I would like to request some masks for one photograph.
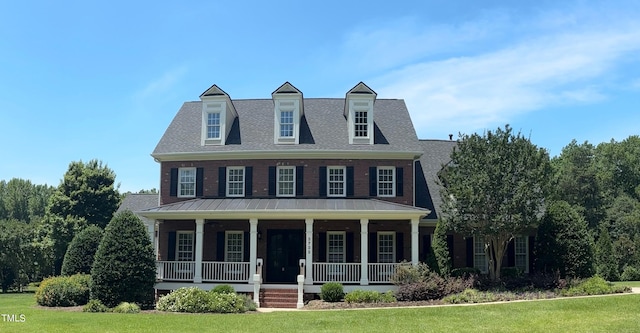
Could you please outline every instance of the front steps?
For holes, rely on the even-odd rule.
[[[260,303],[260,307],[265,308],[297,308],[298,294],[297,289],[261,289],[259,295]]]

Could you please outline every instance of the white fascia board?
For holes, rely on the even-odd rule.
[[[320,150],[316,151],[304,150],[268,151],[261,150],[257,151],[236,151],[195,152],[175,153],[168,153],[150,154],[158,162],[181,161],[220,160],[261,159],[411,159],[411,160],[419,158],[424,152],[422,151],[372,151],[344,150],[336,151]]]
[[[391,219],[407,219],[420,218],[429,214],[431,211],[398,211],[394,210],[384,211],[373,211],[369,210],[357,211],[329,210],[250,210],[228,211],[213,210],[211,211],[186,211],[136,212],[136,214],[152,219],[160,220],[177,219],[248,219],[252,218],[261,219],[304,219],[310,217],[316,219],[358,219],[365,218],[370,220]]]

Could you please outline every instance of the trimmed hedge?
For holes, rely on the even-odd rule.
[[[63,307],[83,305],[89,301],[91,277],[85,274],[77,274],[72,276],[61,276],[48,278],[42,281],[35,294],[36,300],[39,305],[53,307]]]
[[[350,303],[390,303],[397,302],[396,298],[394,297],[393,292],[389,291],[385,293],[381,293],[377,291],[361,290],[354,290],[354,291],[347,293],[344,298],[345,302]]]
[[[223,285],[218,285],[211,290],[211,292],[216,293],[221,293],[234,294],[236,293],[234,288],[230,285],[226,284],[221,284]]]
[[[98,313],[105,312],[109,312],[110,310],[108,307],[103,304],[99,300],[94,299],[90,301],[83,307],[82,311],[85,312]]]
[[[335,282],[330,282],[325,284],[321,288],[321,293],[320,295],[321,299],[327,302],[340,302],[344,297],[344,289],[342,284]]]
[[[137,304],[133,303],[126,302],[123,302],[111,310],[115,313],[138,313],[140,312],[140,308]]]
[[[61,274],[67,276],[80,273],[90,274],[96,252],[103,235],[103,231],[98,226],[92,225],[76,234],[68,247],[63,259]]]
[[[221,293],[203,290],[196,287],[190,287],[186,288],[180,288],[160,298],[157,303],[156,309],[162,311],[196,313],[242,313],[247,311],[247,298],[234,293]]]

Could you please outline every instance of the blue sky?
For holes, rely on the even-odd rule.
[[[0,179],[23,178],[38,184],[58,185],[70,161],[100,159],[115,171],[121,192],[159,187],[159,165],[149,156],[183,101],[193,101],[214,82],[234,98],[266,98],[285,81],[290,81],[308,97],[344,97],[345,92],[362,80],[378,93],[378,97],[405,99],[420,139],[447,139],[449,134],[481,132],[508,124],[530,137],[532,142],[556,155],[573,139],[598,143],[640,134],[640,3],[636,1],[421,1],[312,2],[174,1],[43,2],[13,1],[0,4],[0,143]]]

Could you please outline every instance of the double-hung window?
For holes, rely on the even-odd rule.
[[[226,231],[225,236],[225,262],[242,262],[244,257],[244,232],[240,231]]]
[[[227,187],[227,196],[232,197],[240,197],[244,196],[245,182],[245,167],[226,167],[227,175]]]
[[[395,167],[377,167],[377,182],[378,196],[383,197],[391,197],[395,196]]]
[[[358,138],[359,137],[369,137],[368,118],[368,111],[360,111],[356,110],[354,113],[354,137]]]
[[[329,197],[344,197],[346,193],[346,186],[345,167],[342,166],[338,167],[327,167],[327,183],[328,193],[327,193]]]
[[[529,268],[528,261],[528,237],[524,236],[516,236],[514,239],[514,247],[515,265],[519,270],[523,272],[528,273],[528,266]]]
[[[474,267],[478,269],[482,273],[487,273],[488,269],[488,264],[486,256],[485,247],[485,242],[483,237],[473,237],[473,247],[474,263]]]
[[[179,168],[178,185],[178,197],[195,197],[196,191],[196,168]]]
[[[327,232],[327,261],[330,263],[345,263],[345,232]]]
[[[294,111],[292,110],[290,111],[280,111],[280,137],[286,138],[290,138],[294,136]]]
[[[378,246],[378,263],[395,263],[395,232],[377,232]]]
[[[277,196],[286,197],[291,197],[295,196],[295,167],[283,166],[278,166],[277,169]]]
[[[207,135],[206,138],[209,139],[220,139],[220,113],[218,112],[209,112],[211,113],[207,113],[207,124],[206,131]]]
[[[179,231],[175,233],[177,237],[176,244],[176,256],[175,256],[178,261],[193,261],[194,239],[194,233],[191,231]]]

